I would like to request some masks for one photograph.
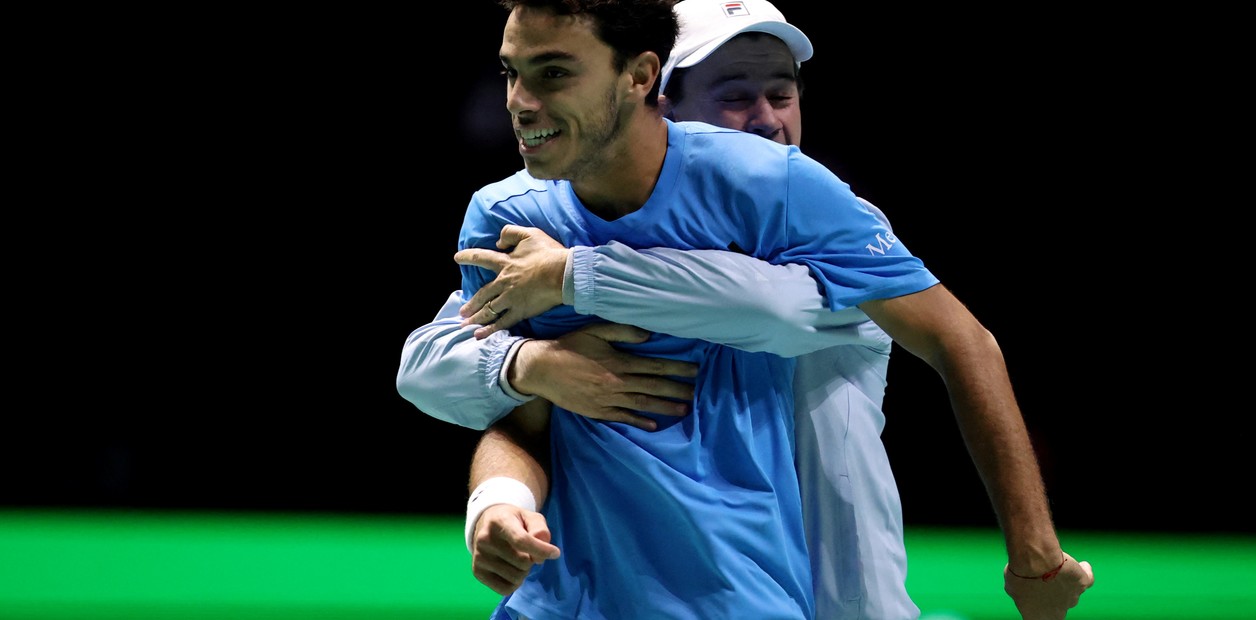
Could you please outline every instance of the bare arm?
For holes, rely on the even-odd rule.
[[[559,556],[559,549],[550,543],[550,533],[542,513],[507,503],[492,503],[491,499],[470,528],[469,544],[472,555],[472,571],[476,578],[499,594],[506,595],[518,588],[534,565]],[[548,431],[550,404],[542,399],[536,399],[522,406],[486,430],[476,448],[472,461],[469,486],[473,493],[485,482],[497,478],[505,478],[523,483],[531,492],[538,509],[543,506],[548,493],[549,439]]]
[[[930,365],[943,379],[963,438],[994,507],[1008,553],[1008,570],[1016,575],[1039,576],[1056,569],[1067,556],[1063,553],[1052,521],[1037,459],[1014,394],[1000,347],[991,333],[940,283],[924,291],[900,297],[867,302],[859,306],[898,343]],[[1030,584],[1009,583],[1008,591],[1025,618],[1064,618],[1064,613],[1076,604],[1081,593],[1094,582],[1088,563],[1066,562],[1058,575],[1038,585],[1051,591],[1029,590]]]
[[[626,325],[630,321],[647,329],[746,349],[792,356],[840,344],[878,344],[865,315],[857,308],[832,313],[806,266],[778,265],[728,251],[684,251],[665,248],[637,251],[620,244],[581,249],[593,255],[587,283],[573,284],[567,266],[568,250],[537,229],[506,225],[497,245],[507,252],[468,248],[455,254],[456,261],[493,270],[499,274],[467,301],[450,297],[437,322],[415,331],[407,342],[397,383],[402,396],[432,416],[481,429],[527,397],[536,394],[570,411],[596,419],[627,423],[651,431],[657,424],[638,412],[685,416],[692,391],[689,385],[668,377],[692,377],[695,367],[681,362],[627,355],[607,344],[612,341],[642,341],[649,333]],[[560,339],[519,342],[506,329],[564,302],[564,285],[578,310],[621,324],[601,330],[598,340],[569,335]],[[489,343],[480,349],[465,341],[471,333]],[[456,326],[448,319],[459,312],[466,317]],[[484,370],[500,369],[500,377]]]
[[[489,478],[499,476],[509,477],[523,482],[533,494],[538,507],[543,505],[548,494],[550,451],[548,430],[551,404],[543,399],[535,399],[519,407],[487,429],[477,444],[471,463],[468,487],[470,491]]]

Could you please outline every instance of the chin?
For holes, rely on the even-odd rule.
[[[554,180],[562,178],[561,175],[556,172],[550,167],[545,166],[529,162],[525,160],[525,168],[532,177],[543,180]]]

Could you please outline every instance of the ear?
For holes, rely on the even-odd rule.
[[[630,91],[641,99],[645,98],[661,74],[661,65],[658,55],[652,51],[646,51],[629,60],[625,72],[630,79],[629,86]]]

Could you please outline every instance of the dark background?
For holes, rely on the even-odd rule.
[[[115,42],[97,55],[77,58],[68,99],[55,101],[49,139],[33,152],[65,170],[47,177],[46,196],[9,230],[12,244],[25,249],[10,271],[10,310],[20,313],[10,350],[12,407],[0,438],[0,507],[37,507],[463,513],[468,458],[479,433],[430,419],[398,397],[393,383],[402,343],[411,330],[430,320],[459,279],[452,257],[464,207],[473,191],[522,167],[512,146],[496,52],[505,13],[489,2],[450,3],[437,13],[251,15]],[[1224,342],[1207,327],[1233,308],[1185,311],[1203,290],[1181,274],[1218,235],[1215,223],[1195,222],[1192,200],[1209,190],[1207,175],[1187,159],[1168,160],[1171,126],[1145,132],[1147,116],[1174,120],[1158,89],[1159,53],[1117,16],[1063,15],[867,14],[823,3],[781,1],[779,7],[812,37],[817,55],[804,65],[805,149],[888,213],[898,234],[998,337],[1041,459],[1058,527],[1077,530],[1254,531],[1236,504],[1252,471],[1238,428],[1247,422],[1236,371],[1217,357]],[[958,433],[941,381],[923,363],[900,350],[891,365],[885,436],[910,525],[993,525],[993,514]],[[1199,241],[1186,250],[1174,244],[1195,225]]]

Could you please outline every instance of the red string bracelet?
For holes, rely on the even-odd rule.
[[[1066,556],[1057,567],[1037,577],[1027,577],[1019,575],[1014,572],[1008,566],[1008,571],[1011,575],[1023,579],[1039,579],[1047,583],[1059,573],[1067,560]]]

